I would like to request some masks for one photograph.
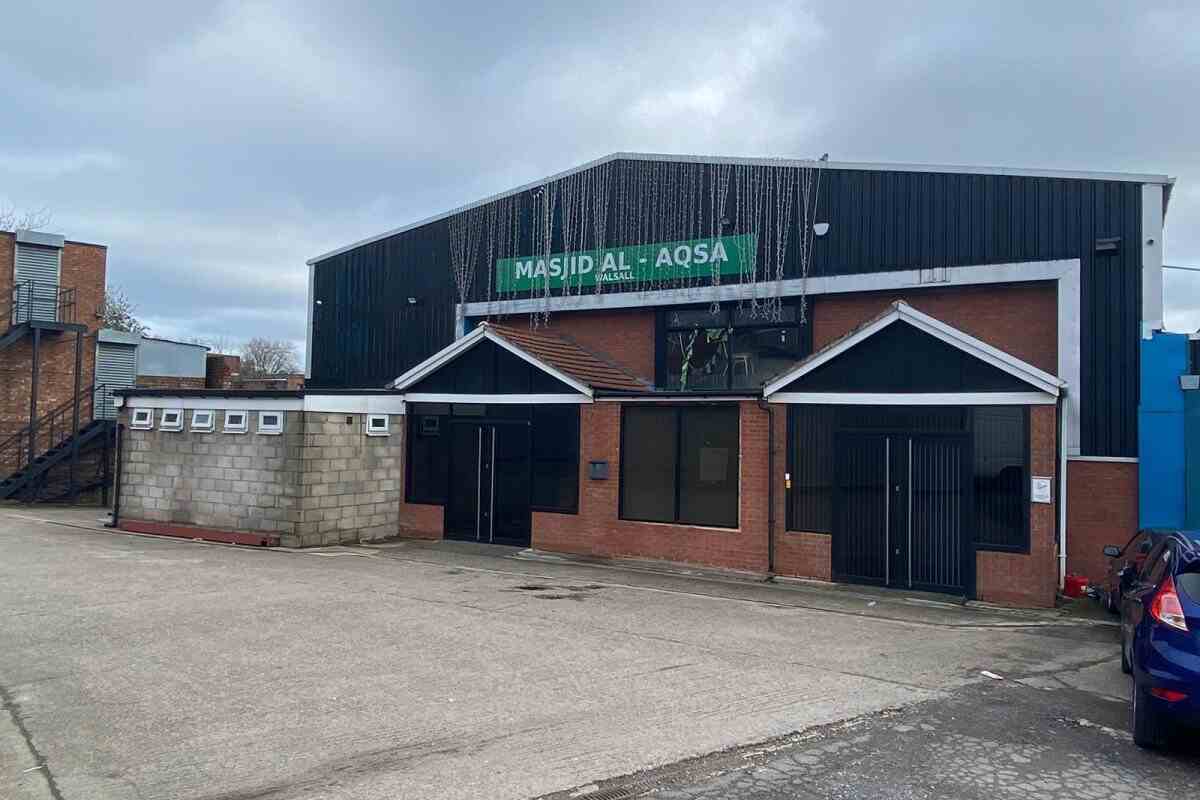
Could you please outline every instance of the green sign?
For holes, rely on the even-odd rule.
[[[751,267],[757,248],[757,234],[730,236],[592,250],[579,252],[500,259],[496,263],[496,289],[502,292],[543,289],[548,281],[551,289],[670,280],[692,277],[711,277],[714,271],[721,275],[736,275]]]

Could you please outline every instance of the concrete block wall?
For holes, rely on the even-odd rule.
[[[300,514],[290,536],[285,536],[281,543],[293,546],[310,546],[390,537],[398,534],[402,483],[403,417],[392,416],[389,436],[365,436],[365,416],[360,414],[306,412],[300,471]]]
[[[283,546],[316,546],[383,538],[397,535],[401,497],[402,417],[393,416],[390,436],[365,436],[365,415],[292,411],[284,412],[284,433],[276,435],[258,433],[258,412],[249,409],[247,434],[223,433],[225,412],[217,411],[215,432],[197,432],[190,430],[191,412],[185,412],[185,431],[173,432],[157,431],[162,411],[155,410],[155,430],[128,429],[129,408],[122,411],[122,421],[126,424],[121,485],[121,515],[123,519],[183,525],[224,531],[275,534]]]
[[[191,414],[185,411],[185,430],[176,433],[157,430],[163,411],[155,410],[155,430],[136,430],[128,427],[129,410],[123,410],[122,421],[126,424],[121,483],[121,517],[128,519],[181,524],[220,530],[290,534],[300,517],[301,471],[304,421],[300,412],[286,412],[283,435],[266,435],[257,433],[257,414],[250,414],[247,434],[223,433],[224,412],[217,411],[214,432],[197,432],[190,430]]]

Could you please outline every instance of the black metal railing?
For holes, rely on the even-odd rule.
[[[10,303],[9,323],[13,326],[34,320],[67,323],[75,323],[76,309],[76,290],[72,288],[63,288],[57,282],[47,281],[26,280],[16,283],[13,287]]]
[[[0,442],[0,479],[25,468],[43,454],[63,444],[95,419],[112,419],[112,388],[102,384],[89,386],[81,391],[77,396],[62,403],[39,416],[34,422],[11,434]]]

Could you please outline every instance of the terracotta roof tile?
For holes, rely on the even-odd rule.
[[[651,386],[617,365],[585,349],[573,341],[554,335],[515,326],[483,323],[493,332],[510,343],[565,374],[594,388],[640,391],[649,391]]]

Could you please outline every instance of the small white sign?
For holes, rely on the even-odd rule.
[[[1035,503],[1041,503],[1048,504],[1053,502],[1052,493],[1052,478],[1034,476],[1031,480],[1031,501]]]

